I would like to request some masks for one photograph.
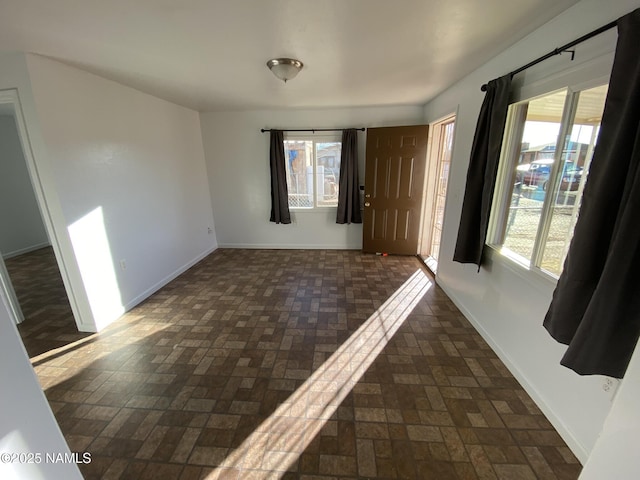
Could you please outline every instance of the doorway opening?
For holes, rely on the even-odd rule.
[[[425,202],[423,210],[423,228],[421,237],[420,256],[431,271],[436,275],[440,249],[444,218],[447,188],[449,176],[455,125],[455,114],[451,114],[431,125],[430,130],[432,134],[431,143],[427,159],[427,176],[425,184]]]
[[[0,98],[0,285],[28,354],[31,358],[79,339],[87,335],[78,331],[74,313],[65,287],[52,240],[52,234],[44,220],[44,208],[34,184],[34,166],[26,136],[26,130],[15,92],[4,91]]]

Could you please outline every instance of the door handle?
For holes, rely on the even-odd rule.
[[[365,207],[369,207],[370,206],[370,202],[365,202],[364,205]]]

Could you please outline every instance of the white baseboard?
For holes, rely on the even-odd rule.
[[[577,439],[573,433],[546,402],[528,378],[518,367],[510,357],[484,328],[482,325],[475,317],[453,293],[444,284],[438,283],[438,285],[447,295],[461,312],[469,321],[488,344],[544,414],[570,448],[579,461],[584,465],[589,456],[589,452]]]
[[[146,299],[190,268],[219,248],[216,246],[202,253],[158,282],[124,305],[125,312],[127,312]]]
[[[8,259],[34,251],[38,250],[42,248],[50,246],[50,243],[46,242],[31,246],[10,252],[2,254],[3,259]]]
[[[320,250],[324,249],[329,250],[362,250],[362,245],[361,243],[350,245],[337,245],[315,244],[280,244],[276,245],[272,244],[235,244],[237,243],[230,244],[220,243],[218,248],[241,249],[258,249],[275,250],[273,249],[281,250],[285,249],[300,250]]]

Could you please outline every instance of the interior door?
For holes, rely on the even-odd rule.
[[[428,125],[420,125],[367,129],[363,231],[363,251],[370,253],[383,253],[413,255],[418,254],[418,247],[428,136]]]

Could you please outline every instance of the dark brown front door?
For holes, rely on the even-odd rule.
[[[413,255],[418,254],[418,242],[422,203],[428,135],[428,125],[421,125],[367,129],[365,177],[365,200],[363,226],[363,251],[370,253],[383,253]]]

